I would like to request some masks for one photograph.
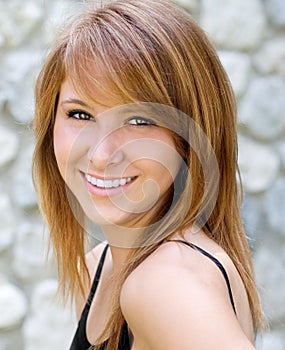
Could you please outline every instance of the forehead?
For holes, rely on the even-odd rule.
[[[111,108],[112,107],[117,105],[121,105],[127,103],[126,99],[114,92],[108,84],[103,81],[101,82],[100,86],[96,86],[95,84],[92,86],[89,85],[88,90],[84,88],[84,85],[78,84],[71,77],[67,76],[61,84],[59,100],[62,102],[63,100],[67,100],[82,104],[82,102],[92,105],[96,104],[97,105]]]

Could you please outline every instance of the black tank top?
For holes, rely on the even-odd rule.
[[[90,309],[91,304],[95,295],[102,271],[108,247],[108,244],[104,249],[100,258],[99,262],[92,285],[87,301],[81,315],[76,332],[75,334],[69,350],[88,350],[91,346],[88,340],[86,332],[86,327],[87,319]],[[170,240],[171,242],[175,242],[182,243],[196,250],[213,261],[220,270],[226,282],[228,290],[230,301],[234,311],[236,313],[234,301],[229,279],[227,273],[225,269],[219,260],[206,251],[199,247],[186,241],[180,240]],[[131,348],[130,340],[129,335],[128,326],[125,321],[122,328],[118,350],[130,350]],[[100,346],[100,350],[105,350],[107,341]]]

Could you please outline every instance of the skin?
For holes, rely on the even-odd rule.
[[[176,151],[172,137],[163,127],[152,125],[138,125],[138,120],[134,122],[136,114],[121,114],[123,101],[109,99],[105,104],[99,105],[85,99],[77,94],[68,78],[62,85],[56,116],[54,132],[54,147],[59,169],[68,186],[78,199],[86,215],[92,220],[102,226],[110,246],[106,258],[98,288],[92,303],[87,322],[87,336],[91,344],[95,342],[103,330],[110,315],[113,284],[111,277],[117,274],[126,260],[130,249],[125,241],[123,245],[114,244],[114,231],[118,237],[126,230],[131,235],[134,229],[146,225],[149,216],[161,203],[179,169],[181,160]],[[134,339],[132,350],[158,350],[191,349],[200,350],[217,349],[249,350],[253,349],[253,330],[250,311],[244,286],[231,260],[224,251],[201,231],[193,233],[190,228],[184,232],[184,239],[201,247],[217,258],[224,266],[229,276],[238,315],[233,312],[224,278],[219,270],[210,260],[191,248],[174,242],[167,242],[163,244],[131,273],[124,284],[121,293],[121,308]],[[84,174],[88,174],[100,179],[131,178],[130,184],[111,190],[94,188],[88,183]],[[93,278],[103,249],[106,243],[100,243],[86,255],[86,260],[91,278]],[[76,310],[79,319],[91,286],[86,285],[85,296],[79,293],[76,298]],[[94,91],[95,96],[101,92]],[[178,238],[177,234],[171,238]]]

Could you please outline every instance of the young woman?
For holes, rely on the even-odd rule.
[[[70,21],[44,64],[36,85],[36,107],[34,125],[36,143],[33,168],[42,211],[49,226],[51,238],[58,264],[60,286],[64,296],[75,297],[79,323],[70,350],[100,349],[163,350],[254,349],[255,332],[262,328],[262,313],[254,279],[250,252],[240,218],[239,195],[237,181],[236,105],[229,81],[212,47],[202,31],[185,11],[165,0],[117,0],[90,6]],[[107,241],[98,245],[85,255],[87,231],[85,217],[101,226]]]

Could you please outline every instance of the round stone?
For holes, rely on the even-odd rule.
[[[34,147],[33,145],[29,145],[22,149],[16,162],[14,166],[15,171],[13,171],[13,181],[14,185],[12,189],[13,198],[14,202],[18,204],[22,208],[26,209],[36,207],[37,205],[37,199],[34,188],[32,180],[32,172],[31,168],[32,160],[32,155]]]
[[[19,139],[17,135],[11,130],[7,129],[7,128],[0,125],[0,169],[7,165],[8,163],[16,158],[18,151],[19,143]]]
[[[192,13],[197,11],[198,5],[198,0],[174,0],[174,2],[175,2],[179,5]]]
[[[285,284],[280,281],[285,281],[285,274],[284,265],[285,261],[284,248],[280,240],[278,243],[278,236],[273,237],[271,232],[270,240],[264,241],[262,245],[260,245],[254,255],[254,262],[257,284],[260,288],[261,297],[265,313],[272,323],[277,324],[285,318],[285,309],[279,306],[283,305],[285,292]]]
[[[65,349],[69,348],[73,336],[76,328],[76,324],[75,315],[67,308],[65,308],[57,303],[55,299],[58,285],[56,280],[52,279],[48,279],[43,281],[36,286],[32,295],[31,308],[31,313],[25,321],[23,328],[24,341],[25,345],[25,350],[36,350]],[[46,337],[47,334],[52,334],[52,337]]]
[[[278,26],[285,27],[285,7],[284,0],[265,0],[266,8],[270,18],[273,23]]]
[[[5,81],[22,86],[23,80],[30,76],[34,79],[36,75],[35,69],[38,71],[40,66],[42,62],[42,58],[43,54],[39,49],[35,49],[31,50],[31,48],[27,47],[22,48],[20,47],[16,50],[7,51],[4,56],[2,60],[2,64],[0,68],[3,77]],[[21,62],[21,64],[18,63]]]
[[[284,216],[285,210],[285,177],[281,177],[271,186],[266,194],[265,198],[264,205],[266,205],[266,216],[269,224],[272,229],[284,235],[285,237],[285,214]]]
[[[8,195],[4,193],[0,193],[0,248],[0,252],[5,250],[9,247],[10,247],[14,240],[15,228],[15,217],[13,207],[10,199]]]
[[[6,82],[5,87],[5,98],[8,102],[8,107],[11,113],[17,122],[24,123],[28,123],[32,121],[34,112],[34,87],[37,75],[39,71],[42,60],[42,56],[39,52],[39,50],[33,49],[33,50],[25,48],[9,52],[5,57],[2,68],[3,74],[3,78]],[[17,63],[21,61],[21,65]]]
[[[27,312],[27,300],[25,294],[17,287],[7,282],[0,281],[0,329],[4,330],[16,327],[21,323]]]
[[[265,74],[269,74],[271,73],[280,75],[285,76],[285,37],[280,37],[276,38],[270,40],[263,45],[260,49],[253,57],[254,65],[260,73]]]
[[[29,123],[33,120],[34,111],[33,106],[34,108],[33,95],[34,97],[33,89],[35,82],[32,78],[32,73],[30,76],[26,76],[24,80],[19,84],[15,84],[10,91],[9,102],[9,109],[11,113],[16,121],[25,124]]]
[[[8,2],[4,1],[0,2],[0,10],[1,36],[1,40],[6,46],[11,47],[15,47],[19,45],[30,38],[37,24],[39,24],[43,16],[43,7],[41,3],[36,0],[23,1],[21,2],[15,0],[11,0]]]
[[[285,169],[285,140],[283,140],[283,141],[279,143],[277,147],[281,157],[282,163],[282,167],[284,171]]]
[[[268,140],[275,140],[282,135],[285,131],[285,80],[283,77],[273,76],[261,76],[263,77],[258,77],[252,80],[246,93],[246,94],[240,104],[239,109],[240,122],[242,126],[248,129],[251,134],[257,138]]]
[[[43,227],[39,225],[27,223],[23,223],[17,227],[16,233],[16,237],[14,246],[13,251],[13,260],[12,265],[13,271],[16,276],[23,281],[28,282],[34,281],[35,282],[47,275],[48,271],[48,265],[45,256],[45,241],[43,234]]]
[[[284,334],[284,330],[279,330],[281,331],[274,330],[276,331],[267,332],[262,335],[261,344],[261,345],[260,349],[265,350],[284,350],[285,338]]]
[[[220,47],[226,47],[232,49],[249,49],[256,48],[260,43],[265,32],[266,24],[265,16],[261,2],[257,0],[201,0],[201,15],[200,24],[210,36],[216,45]]]
[[[43,32],[42,42],[46,43],[47,47],[54,43],[54,38],[56,38],[62,25],[69,17],[78,12],[84,3],[82,1],[62,0],[60,1],[45,1],[45,20],[42,26]]]
[[[57,291],[58,287],[58,283],[56,279],[52,278],[51,278],[43,280],[39,283],[36,284],[32,297],[31,307],[32,309],[32,314],[37,314],[43,306],[43,308],[47,307],[48,309],[51,307],[57,307],[59,306],[54,299],[56,296]],[[46,316],[46,317],[50,317],[51,315],[49,312]]]
[[[245,230],[247,235],[250,239],[251,246],[254,250],[256,243],[261,237],[265,230],[266,225],[265,223],[265,219],[263,211],[262,200],[257,196],[249,195],[245,194],[244,196],[242,208],[242,217]]]
[[[243,53],[232,51],[219,51],[219,56],[222,63],[228,75],[232,85],[234,91],[236,96],[239,97],[244,94],[247,86],[250,74],[251,68],[251,63],[250,59],[248,55]]]
[[[5,99],[6,101],[5,85],[6,84],[2,84],[4,83],[0,81],[0,108],[2,109],[4,105]],[[2,70],[0,66],[0,73],[3,78]]]
[[[280,167],[280,160],[278,154],[272,149],[268,146],[255,142],[239,134],[239,154],[238,161],[240,169],[242,180],[243,186],[246,192],[251,193],[255,193],[262,192],[268,189],[273,183],[277,177]]]

